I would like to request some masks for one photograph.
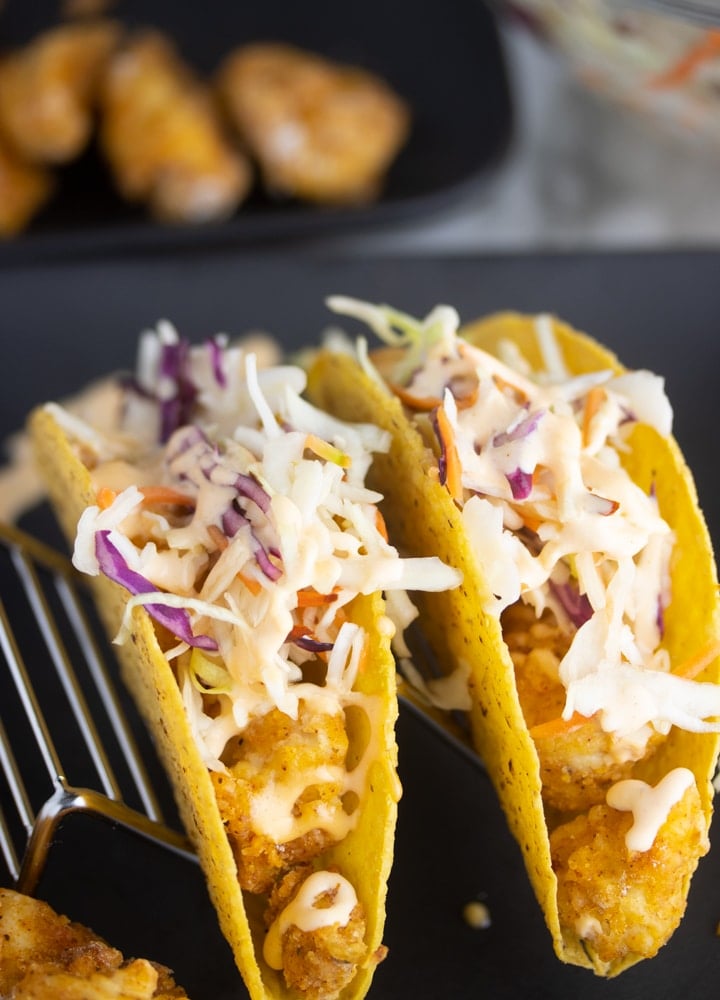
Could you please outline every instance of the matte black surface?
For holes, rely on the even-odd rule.
[[[457,306],[465,320],[499,308],[554,311],[617,350],[628,365],[650,367],[665,374],[676,412],[676,432],[692,465],[713,536],[719,537],[716,398],[720,369],[718,255],[712,253],[478,258],[474,259],[346,261],[220,253],[171,259],[1,270],[3,389],[0,399],[0,433],[16,428],[32,404],[78,389],[89,377],[132,364],[138,330],[165,315],[194,340],[222,329],[234,334],[260,328],[273,332],[291,348],[313,340],[330,319],[321,301],[333,291],[364,296],[422,314],[440,300]],[[404,787],[389,900],[386,940],[391,954],[379,970],[371,996],[379,1000],[459,998],[637,1000],[642,998],[715,997],[720,973],[720,942],[714,933],[720,917],[720,852],[716,848],[702,861],[692,887],[687,915],[679,931],[659,956],[607,982],[556,961],[514,843],[484,775],[403,710],[399,728],[401,777]],[[128,952],[150,954],[172,966],[195,1000],[244,997],[226,948],[219,936],[197,869],[92,819],[67,820],[39,893],[109,937]],[[477,897],[487,902],[493,925],[485,931],[470,930],[461,919],[462,905]],[[53,535],[46,512],[38,511],[25,522],[41,535]]]
[[[24,235],[0,247],[0,261],[27,257],[31,254],[51,254],[134,247],[248,243],[375,224],[438,209],[471,185],[484,181],[506,151],[512,128],[512,107],[505,64],[494,18],[482,0],[456,0],[419,7],[410,0],[367,0],[352,5],[331,0],[240,2],[217,0],[184,4],[171,0],[117,0],[110,13],[131,27],[157,26],[173,37],[186,60],[206,78],[215,71],[224,55],[239,44],[260,40],[284,40],[346,63],[363,66],[385,78],[407,101],[414,116],[410,138],[389,172],[382,195],[374,205],[358,208],[325,208],[269,198],[258,186],[229,222],[196,227],[162,226],[149,220],[142,207],[130,207],[115,194],[107,170],[94,148],[77,163],[61,170],[59,191]],[[0,15],[0,46],[22,43],[56,20],[61,0],[7,0]]]

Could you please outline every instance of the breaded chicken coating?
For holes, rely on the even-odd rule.
[[[586,811],[590,806],[603,802],[609,786],[630,775],[636,762],[651,755],[663,739],[657,732],[639,734],[637,739],[618,739],[616,734],[604,732],[597,719],[591,718],[582,723],[544,729],[543,724],[559,720],[565,705],[565,689],[559,678],[558,666],[569,645],[571,636],[559,626],[552,612],[547,610],[538,620],[532,607],[519,603],[507,610],[503,616],[503,631],[515,668],[517,690],[524,717],[533,738],[540,762],[543,800],[547,805],[563,812]]]
[[[331,825],[333,817],[343,811],[341,780],[333,780],[332,769],[344,769],[348,746],[343,714],[329,715],[321,713],[301,701],[297,721],[276,709],[251,721],[242,734],[242,738],[228,763],[229,773],[211,772],[219,807],[237,860],[240,884],[250,892],[264,892],[269,890],[280,873],[293,865],[311,860],[329,847],[335,840],[323,827]],[[257,831],[253,816],[253,804],[261,800],[265,791],[272,788],[275,797],[281,799],[289,794],[288,805],[294,819],[300,818],[307,828],[305,833],[286,842]],[[325,780],[305,787],[297,778],[318,773],[326,775]]]
[[[11,237],[23,230],[47,200],[52,192],[54,184],[51,174],[42,167],[22,162],[0,139],[0,237]]]
[[[224,107],[252,155],[258,159],[266,187],[272,192],[317,202],[338,203],[362,203],[377,197],[385,174],[408,136],[409,114],[406,105],[384,82],[365,70],[340,65],[285,44],[259,43],[239,48],[228,56],[218,72],[217,87]]]
[[[11,147],[22,158],[39,163],[60,164],[76,158],[87,145],[94,125],[97,90],[102,71],[120,36],[120,27],[110,20],[62,25],[40,34],[24,47],[8,54],[0,62],[0,132]]]
[[[101,93],[100,142],[120,191],[128,200],[146,202],[155,216],[165,221],[195,223],[226,218],[234,212],[246,195],[251,183],[251,171],[247,161],[226,139],[208,90],[191,72],[165,38],[156,33],[146,33],[128,42],[112,59],[104,78]]]
[[[353,909],[346,925],[335,923],[305,932],[291,922],[282,938],[283,974],[289,988],[298,990],[306,1000],[334,1000],[357,973],[357,965],[364,957],[365,922],[362,909],[358,903]],[[313,870],[310,864],[291,869],[273,889],[265,916],[266,926],[270,927],[299,892],[304,882]],[[333,900],[320,897],[316,900],[315,906],[331,905]]]
[[[586,814],[556,828],[550,835],[553,867],[558,877],[558,900],[561,925],[573,932],[604,962],[618,961],[630,953],[648,958],[654,956],[681,920],[685,909],[688,882],[709,846],[706,825],[697,789],[693,784],[673,807],[649,851],[630,851],[625,844],[625,837],[633,822],[632,814],[617,811],[606,805],[596,805]]]
[[[6,889],[0,889],[0,996],[9,1000],[97,1000],[168,1000],[186,997],[184,990],[176,986],[169,969],[143,959],[124,960],[122,953],[107,944],[87,928],[58,914],[46,903]]]

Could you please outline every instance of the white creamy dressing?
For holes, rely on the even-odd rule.
[[[21,431],[13,435],[4,442],[7,464],[0,468],[0,521],[10,524],[19,519],[24,513],[42,500],[45,494],[45,487],[36,466],[29,438],[25,432]],[[116,421],[119,412],[121,392],[114,381],[105,379],[92,384],[81,392],[65,400],[62,410],[72,419],[76,419],[87,433],[93,436],[91,425],[101,431]]]
[[[270,777],[253,798],[252,815],[254,829],[281,844],[319,827],[341,840],[357,821],[357,812],[338,801],[349,793],[362,798],[370,765],[381,756],[382,708],[378,698],[355,690],[369,640],[363,628],[345,620],[344,607],[360,593],[455,586],[460,576],[435,558],[402,560],[378,530],[376,505],[379,495],[363,486],[372,452],[388,448],[388,435],[372,425],[347,425],[320,412],[299,397],[306,381],[303,370],[287,366],[258,371],[254,357],[234,348],[213,354],[200,346],[189,350],[192,378],[197,391],[192,425],[179,426],[162,447],[156,443],[161,409],[144,395],[126,397],[122,421],[101,433],[55,405],[52,412],[83,451],[94,454],[91,473],[95,487],[117,491],[109,505],[88,507],[79,521],[74,558],[76,566],[91,575],[106,570],[98,557],[96,532],[104,532],[127,568],[148,581],[147,591],[128,600],[127,619],[134,605],[159,605],[188,613],[193,637],[202,636],[216,644],[218,651],[193,649],[183,640],[165,654],[175,660],[180,690],[194,736],[206,767],[224,771],[221,756],[228,741],[241,734],[250,721],[275,708],[296,719],[300,701],[330,717],[352,707],[365,713],[369,735],[360,761],[351,769],[318,764],[282,781]],[[173,404],[173,374],[159,374],[164,349],[175,350],[178,335],[165,323],[157,336],[146,334],[141,343],[138,384],[151,396],[158,385],[161,402]],[[141,488],[167,487],[190,499],[186,514],[169,521],[163,506],[147,510]],[[336,800],[304,811],[294,808],[305,788],[328,783],[338,790]],[[304,682],[302,665],[317,657],[317,644],[327,663],[324,683]],[[381,630],[390,636],[394,625],[383,618]],[[303,593],[319,598],[300,602]]]
[[[345,878],[337,873],[321,870],[312,873],[304,882],[296,895],[270,926],[263,945],[263,956],[269,967],[280,970],[283,966],[282,941],[285,933],[292,924],[304,932],[310,932],[333,925],[346,926],[358,901],[354,888]],[[316,905],[319,899],[326,894],[330,894],[330,903],[320,906]]]
[[[331,308],[366,321],[390,346],[402,345],[414,362],[385,376],[403,389],[403,397],[439,400],[453,436],[449,443],[437,429],[440,449],[455,448],[461,469],[461,495],[453,493],[487,588],[479,597],[486,611],[496,616],[519,599],[533,606],[538,616],[549,607],[573,637],[558,674],[568,692],[563,717],[596,715],[603,729],[634,745],[675,725],[695,731],[717,730],[720,713],[720,687],[671,675],[669,657],[660,647],[662,611],[670,601],[670,562],[675,536],[659,511],[654,493],[647,494],[634,484],[620,462],[628,431],[638,420],[652,425],[663,437],[671,433],[672,413],[661,378],[648,371],[624,372],[600,371],[573,377],[568,373],[549,316],[536,317],[536,332],[544,369],[534,374],[514,344],[500,345],[502,360],[472,346],[457,335],[458,317],[436,310],[424,321],[352,300],[330,300]],[[454,398],[452,388],[459,380],[464,389]]]
[[[687,790],[695,784],[694,773],[685,767],[678,767],[671,771],[654,787],[641,780],[627,779],[616,783],[608,791],[606,797],[607,804],[614,809],[633,812],[633,823],[625,837],[626,847],[632,851],[645,852],[651,849],[659,831],[667,819],[671,808],[680,801]]]

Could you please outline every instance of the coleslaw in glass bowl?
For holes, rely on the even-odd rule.
[[[588,89],[609,99],[627,110],[638,112],[676,135],[699,142],[720,151],[720,5],[689,11],[682,2],[625,3],[620,0],[507,0],[509,13],[518,17],[548,44],[561,53],[576,78]]]

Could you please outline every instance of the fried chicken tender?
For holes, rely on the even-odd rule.
[[[197,223],[226,218],[234,212],[247,194],[251,181],[251,170],[247,161],[226,139],[208,90],[191,72],[168,41],[158,33],[148,32],[129,41],[113,58],[104,77],[101,93],[100,142],[121,193],[130,201],[146,201],[154,215],[163,221]]]
[[[383,177],[408,136],[409,114],[406,105],[382,80],[361,69],[339,65],[285,44],[259,43],[241,47],[230,54],[220,68],[216,82],[221,101],[252,155],[259,161],[266,186],[271,191],[316,202],[339,203],[363,203],[377,197]]]
[[[110,20],[63,25],[44,32],[24,47],[7,55],[0,63],[0,131],[17,155],[33,162],[49,164],[65,163],[77,157],[87,145],[93,128],[98,83],[105,64],[120,36],[120,27]]]
[[[358,964],[364,957],[365,922],[362,909],[358,903],[353,909],[346,925],[332,924],[305,932],[291,923],[282,937],[283,975],[289,988],[298,990],[306,1000],[333,1000],[355,976]],[[278,883],[271,894],[265,917],[266,927],[270,926],[294,898],[313,869],[309,864],[293,868]],[[316,901],[315,906],[331,905],[332,898],[324,900],[321,895]]]
[[[503,632],[514,663],[517,689],[524,717],[533,737],[540,762],[543,799],[546,805],[563,812],[579,812],[604,801],[608,788],[617,781],[629,777],[636,762],[651,756],[663,738],[656,732],[638,734],[637,738],[620,740],[615,734],[604,732],[596,718],[590,718],[583,724],[556,728],[544,733],[542,727],[533,733],[534,728],[560,718],[565,704],[565,689],[558,676],[558,666],[569,645],[570,635],[560,627],[552,612],[546,610],[538,620],[532,607],[517,603],[503,614]]]
[[[341,783],[331,777],[333,768],[343,768],[348,749],[348,740],[342,713],[334,715],[322,714],[301,700],[297,721],[276,709],[250,722],[228,760],[229,773],[211,772],[218,804],[237,860],[240,883],[246,890],[257,893],[269,891],[281,872],[294,865],[311,860],[329,847],[335,840],[323,827],[343,810]],[[304,834],[286,842],[278,842],[268,835],[256,831],[253,821],[253,804],[261,800],[264,792],[271,788],[276,799],[289,795],[288,804],[294,817],[301,818],[307,829]],[[305,787],[303,777],[318,772],[330,777]]]
[[[102,1000],[168,1000],[186,997],[185,991],[176,986],[169,969],[143,959],[124,960],[123,955],[95,935],[91,930],[56,913],[46,903],[6,889],[0,889],[0,996],[9,1000]]]
[[[550,835],[553,866],[558,878],[558,900],[561,925],[573,931],[602,962],[612,962],[631,954],[649,958],[655,955],[679,923],[685,910],[687,885],[700,859],[709,848],[706,824],[697,790],[694,783],[671,809],[651,848],[644,852],[628,850],[624,838],[633,822],[633,815],[602,805],[594,806],[588,813],[556,828]]]
[[[42,167],[23,162],[0,139],[0,237],[12,236],[23,230],[49,197],[54,187],[54,182],[50,173]]]

